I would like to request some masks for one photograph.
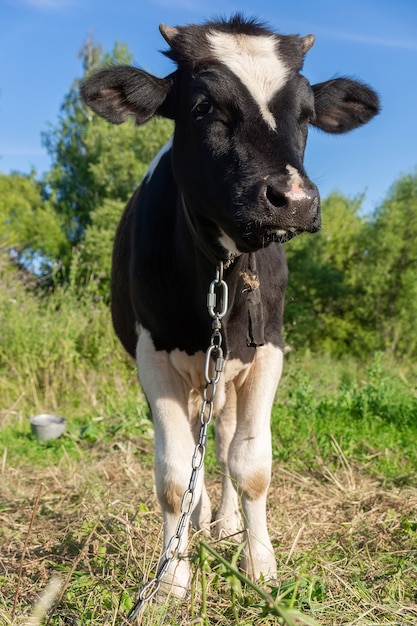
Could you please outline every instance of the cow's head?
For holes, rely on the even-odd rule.
[[[305,55],[314,43],[312,34],[305,37],[277,35],[254,21],[246,21],[236,15],[228,22],[216,22],[175,28],[162,25],[159,30],[171,48],[166,54],[177,63],[177,71],[162,79],[130,66],[115,66],[98,71],[83,82],[81,89],[83,99],[95,111],[113,123],[121,123],[132,114],[140,125],[156,114],[175,119],[173,151],[174,174],[188,209],[212,239],[212,246],[221,244],[224,255],[255,250],[273,241],[286,241],[301,231],[317,231],[320,227],[320,203],[318,189],[308,178],[302,165],[309,124],[329,133],[345,133],[369,121],[380,110],[377,94],[364,84],[345,78],[338,78],[312,86],[300,73]]]

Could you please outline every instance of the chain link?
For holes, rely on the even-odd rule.
[[[156,594],[160,588],[161,582],[170,565],[179,555],[180,544],[184,533],[188,528],[196,496],[196,488],[200,471],[204,464],[204,459],[206,451],[208,427],[212,419],[214,407],[214,401],[219,381],[224,368],[224,356],[222,346],[222,318],[226,315],[228,307],[228,290],[227,285],[223,279],[223,262],[216,269],[216,277],[210,284],[207,296],[207,307],[210,315],[213,319],[210,345],[206,352],[204,370],[205,385],[202,392],[202,404],[199,416],[200,426],[198,438],[191,461],[192,470],[188,486],[183,495],[180,510],[181,515],[178,521],[175,533],[170,539],[164,552],[159,562],[155,578],[149,580],[142,588],[135,603],[125,618],[129,621],[133,621],[144,607]]]

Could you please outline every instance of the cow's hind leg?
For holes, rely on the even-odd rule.
[[[268,344],[257,349],[255,359],[243,384],[237,387],[237,427],[229,452],[229,466],[232,477],[236,480],[241,494],[245,528],[247,532],[247,543],[241,565],[244,570],[255,580],[263,576],[270,578],[276,577],[276,563],[272,545],[268,534],[266,518],[266,506],[267,492],[270,482],[272,458],[271,445],[270,416],[276,390],[282,372],[282,352],[278,347]]]
[[[180,517],[182,497],[189,483],[191,468],[191,460],[195,445],[194,438],[190,425],[188,411],[188,398],[189,390],[182,378],[173,367],[166,352],[155,350],[148,331],[141,331],[138,343],[137,356],[140,381],[151,409],[155,431],[155,474],[157,494],[162,509],[164,524],[164,551],[166,550],[169,540],[175,535],[178,521]],[[179,597],[186,597],[190,582],[190,565],[184,557],[171,563],[162,582],[161,590]],[[179,546],[179,554],[185,553],[188,541],[188,527],[185,527]],[[196,502],[200,501],[202,480],[199,480],[196,489]]]

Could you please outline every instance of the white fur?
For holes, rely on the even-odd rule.
[[[267,343],[265,346],[257,348],[255,359],[245,380],[237,386],[237,425],[235,435],[231,443],[228,456],[230,473],[237,483],[242,494],[244,525],[247,530],[248,542],[241,565],[254,580],[258,579],[261,574],[268,578],[276,577],[276,563],[272,545],[268,534],[266,516],[266,499],[270,480],[272,460],[270,421],[271,411],[282,370],[283,360],[282,351],[277,347]],[[265,487],[257,493],[253,490],[252,481],[261,476],[265,478]]]
[[[285,194],[287,197],[291,197],[292,199],[305,197],[305,192],[302,186],[303,181],[301,176],[297,169],[292,166],[287,164],[286,168],[290,178],[289,182],[291,187],[289,192]]]
[[[238,35],[228,33],[210,32],[207,36],[211,48],[219,61],[227,65],[230,70],[240,79],[257,103],[266,122],[274,129],[276,128],[276,121],[269,108],[269,104],[274,95],[283,87],[287,79],[289,69],[279,57],[278,50],[279,41],[275,36],[260,36]]]
[[[171,138],[160,150],[156,155],[150,164],[147,172],[145,176],[145,180],[149,181],[153,174],[163,155],[171,149],[173,142],[173,138]]]
[[[231,238],[221,229],[220,232],[219,241],[223,248],[229,252],[233,256],[237,256],[241,254],[234,240]]]
[[[247,545],[242,562],[244,568],[253,578],[276,576],[276,564],[266,525],[266,499],[271,470],[270,414],[282,368],[282,352],[278,347],[268,344],[256,349],[255,358],[251,364],[244,364],[238,359],[227,360],[215,399],[217,456],[221,467],[223,479],[223,492],[216,519],[216,533],[221,537],[234,534],[243,529],[239,506],[241,500],[243,511],[243,526],[246,530]],[[177,510],[179,500],[188,485],[191,472],[191,461],[199,429],[199,410],[201,406],[201,390],[204,384],[203,368],[204,356],[202,352],[189,356],[178,349],[170,353],[155,350],[149,332],[142,329],[139,335],[137,357],[140,381],[151,408],[155,429],[155,474],[158,497],[162,508],[164,523],[164,549],[175,532],[180,512],[173,510],[165,496],[174,492]],[[182,597],[187,596],[190,580],[190,567],[184,558],[171,564],[163,581],[163,591]],[[208,532],[211,519],[211,507],[202,472],[196,490],[196,505],[192,518],[194,525]],[[181,554],[187,551],[188,528],[180,547]]]

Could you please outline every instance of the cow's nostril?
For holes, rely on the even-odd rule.
[[[266,189],[266,197],[270,204],[276,208],[284,208],[287,204],[287,199],[284,193],[273,187],[268,185]]]

